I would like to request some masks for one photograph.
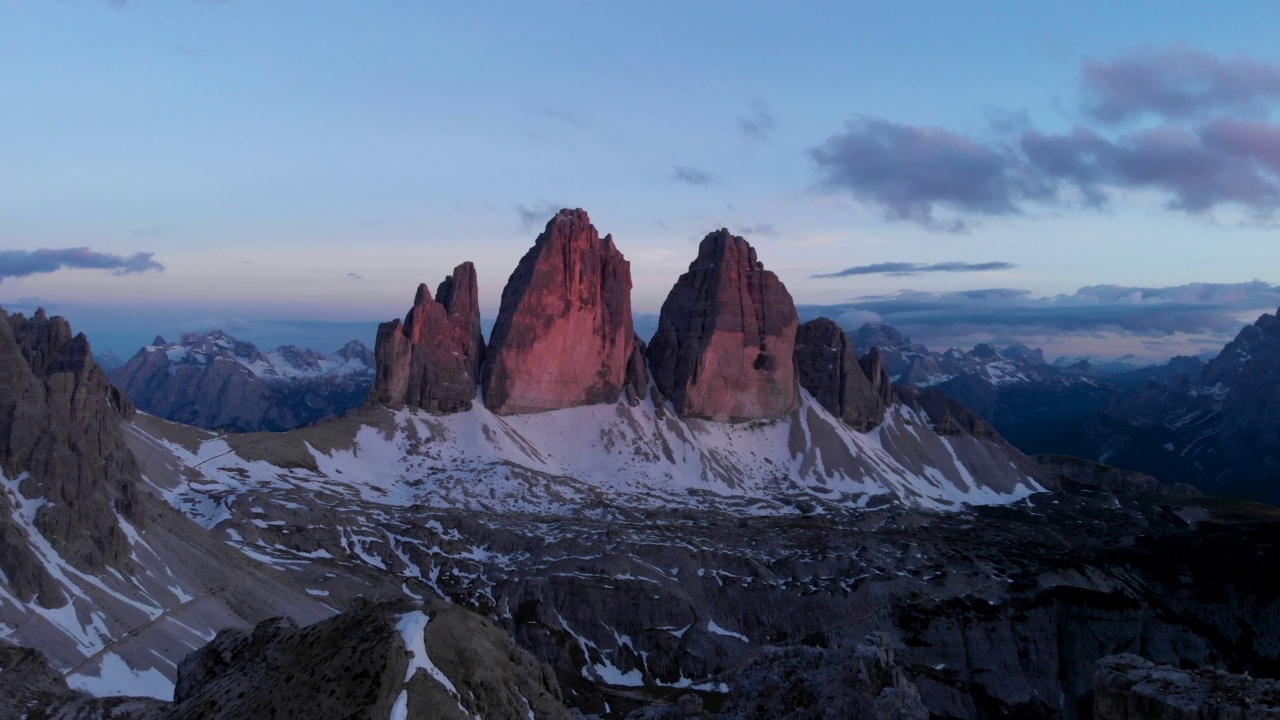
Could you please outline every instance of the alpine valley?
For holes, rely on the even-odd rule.
[[[722,229],[708,234],[663,304],[653,338],[635,335],[629,264],[610,235],[601,237],[583,210],[560,210],[512,272],[491,334],[481,332],[475,267],[459,264],[435,288],[419,286],[406,317],[380,325],[373,355],[353,344],[331,357],[285,347],[265,354],[222,333],[153,343],[108,377],[63,317],[0,315],[0,717],[44,718],[1086,718],[1277,717],[1280,640],[1280,509],[1210,496],[1111,466],[1152,444],[1257,486],[1275,482],[1275,317],[1249,328],[1195,379],[1153,377],[1107,412],[1125,423],[1105,466],[1089,458],[1026,456],[997,431],[1015,427],[1011,386],[1092,381],[1085,369],[1052,369],[1025,347],[934,357],[880,327],[849,335],[830,319],[805,317],[746,240]],[[964,394],[962,378],[979,378],[1001,392]],[[325,396],[314,383],[345,388]]]

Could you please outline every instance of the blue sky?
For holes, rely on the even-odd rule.
[[[1280,94],[1280,58],[1273,42],[1280,6],[1261,3],[802,3],[466,3],[450,8],[416,1],[0,0],[0,306],[25,312],[42,303],[90,334],[96,348],[129,353],[155,336],[220,327],[265,345],[294,341],[330,351],[354,336],[371,343],[376,322],[404,315],[419,281],[435,284],[463,259],[477,263],[483,307],[494,313],[506,278],[555,208],[584,207],[631,261],[636,312],[654,314],[705,233],[723,226],[746,235],[802,305],[831,305],[847,326],[879,317],[931,346],[1017,340],[1045,346],[1049,355],[1130,352],[1156,357],[1220,346],[1239,325],[1277,306],[1280,134],[1270,133]]]

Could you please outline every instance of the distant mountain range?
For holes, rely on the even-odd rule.
[[[342,414],[364,403],[375,376],[373,353],[359,341],[352,341],[331,355],[289,345],[264,353],[255,346],[217,329],[206,334],[186,333],[177,344],[158,336],[151,345],[142,348],[126,363],[109,372],[110,381],[125,392],[139,409],[159,417],[208,429],[242,432],[286,430]]]
[[[1132,363],[1093,364],[1086,358],[1070,363],[1046,364],[1042,352],[1018,345],[1001,348],[981,343],[971,350],[931,351],[886,325],[865,325],[850,335],[859,350],[879,347],[884,366],[897,386],[933,387],[979,413],[1016,447],[1028,454],[1068,454],[1147,473],[1166,483],[1188,483],[1210,494],[1239,496],[1273,502],[1280,499],[1280,323],[1269,313],[1247,327],[1212,360],[1178,356],[1161,365],[1134,368]]]

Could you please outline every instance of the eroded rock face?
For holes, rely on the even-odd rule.
[[[629,381],[628,370],[635,348],[630,301],[631,279],[629,265],[608,235],[601,239],[584,210],[560,210],[519,263],[505,287],[483,369],[484,403],[491,410],[502,415],[532,413],[616,401]]]
[[[853,345],[843,330],[831,319],[819,318],[800,325],[797,333],[794,358],[799,382],[828,411],[861,432],[869,431],[882,422],[886,407],[860,366]]]
[[[397,320],[380,324],[375,347],[376,379],[369,396],[369,405],[419,408],[438,413],[460,412],[470,409],[474,400],[485,350],[480,324],[476,276],[473,264],[466,261],[439,285],[434,300],[426,284],[419,286],[414,303],[403,322]]]
[[[658,329],[648,349],[649,364],[656,386],[682,416],[734,421],[774,417],[790,413],[799,407],[800,400],[793,355],[799,321],[793,300],[775,274],[765,270],[747,241],[722,229],[705,236],[688,271],[679,278],[662,306]]]
[[[136,460],[124,444],[119,420],[135,413],[128,400],[108,383],[104,372],[95,364],[85,335],[72,335],[70,325],[61,317],[48,317],[42,309],[29,319],[20,314],[9,316],[0,309],[0,469],[9,482],[16,483],[16,494],[0,493],[0,567],[19,599],[49,608],[63,606],[65,598],[40,561],[31,553],[23,530],[9,522],[11,504],[37,500],[33,524],[60,555],[82,571],[93,572],[122,565],[130,553],[127,538],[117,523],[117,512],[138,527],[146,525],[135,504],[133,482],[140,478]]]
[[[872,391],[886,408],[896,402],[896,395],[891,379],[886,370],[879,347],[871,347],[868,351],[860,360],[860,365],[865,375],[871,383]]]

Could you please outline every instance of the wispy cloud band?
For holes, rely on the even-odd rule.
[[[114,275],[122,275],[164,270],[164,266],[154,259],[154,252],[139,252],[129,256],[124,256],[95,251],[87,247],[78,248],[0,251],[0,282],[7,278],[16,278],[55,272],[62,269],[85,269],[108,270]]]
[[[885,274],[895,276],[908,276],[926,273],[986,272],[1016,268],[1016,264],[999,261],[977,263],[953,262],[942,262],[929,264],[906,262],[885,262],[846,268],[837,272],[813,275],[812,278],[836,278],[863,275]]]

